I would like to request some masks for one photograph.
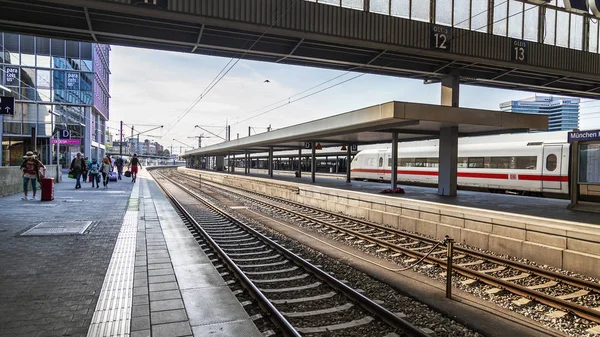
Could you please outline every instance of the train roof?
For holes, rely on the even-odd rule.
[[[458,139],[459,145],[493,144],[514,143],[528,143],[532,142],[553,143],[566,143],[568,131],[551,131],[549,132],[520,133],[470,137],[463,137]],[[439,142],[438,138],[433,140],[405,142],[399,142],[399,148],[423,147],[430,146],[438,146]],[[369,153],[373,153],[386,149],[384,148],[377,149],[369,149],[363,150],[360,152]]]

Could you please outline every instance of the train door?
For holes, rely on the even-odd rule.
[[[562,155],[562,145],[546,145],[543,147],[542,170],[542,190],[552,190],[561,189],[561,175],[562,165],[561,161]]]
[[[378,165],[377,169],[378,175],[379,180],[384,180],[386,173],[387,168],[388,156],[387,151],[378,151],[378,155],[377,162]]]

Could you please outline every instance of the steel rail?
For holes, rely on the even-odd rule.
[[[383,307],[322,270],[299,256],[293,253],[264,235],[238,220],[212,204],[203,197],[199,195],[180,183],[167,178],[172,183],[188,193],[188,194],[201,202],[230,221],[240,225],[243,229],[269,245],[273,248],[305,269],[326,283],[333,288],[339,291],[354,301],[364,309],[369,312],[375,315],[395,329],[399,329],[411,336],[420,337],[428,337],[429,335],[416,326],[391,312]]]
[[[166,188],[158,179],[154,179],[173,204],[203,237],[211,247],[219,256],[242,284],[258,302],[260,307],[264,310],[269,313],[269,317],[272,322],[281,329],[285,336],[301,337],[300,333],[291,325],[279,310],[278,311],[275,307],[243,272],[197,222],[194,218],[174,196]],[[171,181],[161,173],[157,172],[165,179]]]
[[[565,311],[573,313],[584,318],[600,324],[600,311],[586,307],[570,301],[560,299],[544,293],[488,275],[465,267],[454,265],[453,269],[458,273],[466,277],[478,280],[513,293]],[[216,186],[216,187],[269,206],[314,222],[348,233],[397,252],[401,252],[415,258],[423,258],[425,254],[402,247],[397,246],[391,243],[333,224],[260,200],[246,196],[237,192]],[[557,273],[494,257],[492,258],[485,254],[462,248],[457,250],[465,253],[479,256],[489,260],[500,261],[495,263],[507,265],[519,270],[533,272],[550,276],[563,282],[585,289],[598,289],[598,285],[588,281],[576,279]],[[367,225],[421,241],[432,243],[437,243],[438,241],[401,232],[375,224],[326,211],[316,209],[314,210],[357,223]],[[432,257],[428,257],[423,260],[446,267],[446,261]],[[315,209],[286,200],[281,202],[297,205],[302,208]],[[266,198],[279,199],[271,196]],[[208,185],[215,186],[212,182]],[[582,285],[576,283],[580,281]]]

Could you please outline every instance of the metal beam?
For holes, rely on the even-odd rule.
[[[95,42],[98,43],[98,40],[93,30],[91,21],[87,7],[83,7],[87,23],[90,34]]]
[[[201,27],[196,43],[196,44],[191,51],[191,53],[194,53],[200,44],[200,43],[203,33],[205,27],[204,23]]]
[[[286,59],[294,54],[294,53],[300,45],[304,42],[304,38],[303,37],[287,55],[275,61],[277,63]]]

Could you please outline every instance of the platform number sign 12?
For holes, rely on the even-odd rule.
[[[452,37],[452,29],[449,27],[437,25],[432,25],[431,27],[430,44],[430,48],[440,50],[449,51]]]
[[[511,39],[511,61],[519,63],[527,63],[528,57],[528,42],[526,41],[515,39]]]

